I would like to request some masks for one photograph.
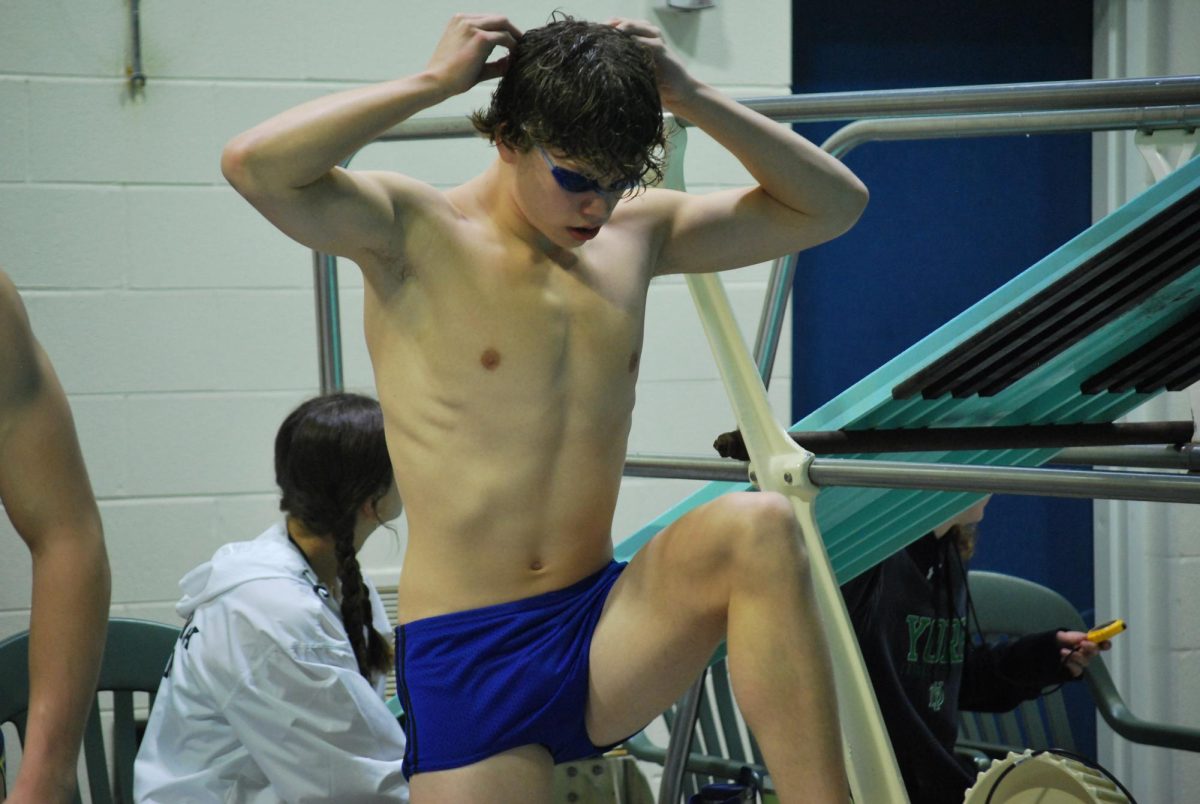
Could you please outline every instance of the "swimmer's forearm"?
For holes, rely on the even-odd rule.
[[[783,205],[812,218],[828,218],[841,224],[837,228],[845,231],[857,220],[868,200],[868,189],[845,165],[784,125],[755,112],[702,82],[693,81],[687,90],[676,93],[670,100],[668,107],[671,112],[697,126],[711,136],[739,160],[767,194]]]
[[[98,519],[86,504],[87,515],[80,518],[77,528],[59,535],[46,534],[41,540],[46,544],[35,552],[32,612],[29,644],[30,696],[28,727],[21,768],[12,791],[12,802],[69,802],[75,787],[76,760],[94,690],[106,632],[110,592],[109,569]],[[70,646],[71,661],[63,661],[64,646]]]
[[[290,109],[234,137],[226,146],[222,155],[222,169],[228,181],[241,191],[255,187],[269,190],[293,190],[305,187],[327,175],[333,168],[384,132],[418,112],[436,105],[454,93],[432,74],[425,72],[406,77],[322,97]]]
[[[0,500],[13,527],[31,552],[33,574],[29,648],[30,686],[28,724],[20,772],[10,795],[11,803],[68,802],[75,785],[75,762],[95,687],[106,630],[110,597],[110,576],[101,523],[65,395],[49,361],[25,325],[16,337],[34,366],[28,392],[0,406],[0,416],[9,426],[0,433]]]

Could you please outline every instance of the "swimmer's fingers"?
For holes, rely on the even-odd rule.
[[[511,49],[523,34],[505,15],[456,14],[449,22],[428,63],[427,70],[453,94],[465,91],[480,81],[501,75],[507,67],[507,56],[489,62],[488,58],[496,47]]]
[[[662,39],[661,30],[646,20],[625,18],[623,17],[612,17],[606,23],[617,29],[635,36],[641,37]]]
[[[665,106],[671,109],[687,98],[697,85],[688,73],[683,63],[668,47],[660,28],[644,20],[615,17],[608,20],[608,24],[629,35],[646,47],[653,55],[659,92]]]

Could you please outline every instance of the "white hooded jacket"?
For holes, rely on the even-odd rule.
[[[135,799],[139,802],[236,802],[249,804],[408,801],[408,790],[400,769],[405,745],[403,731],[383,701],[384,677],[369,683],[360,673],[337,606],[279,522],[254,540],[223,545],[209,561],[188,572],[180,582],[184,595],[175,609],[187,622],[166,669],[135,764]],[[375,587],[364,577],[372,602],[375,629],[387,635],[390,623]]]

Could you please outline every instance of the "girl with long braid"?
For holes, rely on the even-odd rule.
[[[403,732],[383,701],[385,679],[392,660],[388,616],[372,583],[361,574],[356,555],[375,528],[399,515],[401,508],[383,435],[382,415],[377,401],[354,394],[335,394],[308,400],[286,418],[275,437],[275,468],[284,518],[252,541],[229,543],[180,581],[184,594],[176,609],[186,622],[164,676],[135,765],[135,799],[140,802],[352,802],[408,800],[401,765],[405,745]]]

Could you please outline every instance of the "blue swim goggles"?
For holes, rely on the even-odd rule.
[[[582,174],[557,165],[553,161],[547,152],[539,145],[534,145],[548,166],[555,181],[564,190],[571,193],[594,192],[603,195],[624,195],[630,192],[638,186],[637,179],[623,179],[606,186],[602,185],[597,181]]]

